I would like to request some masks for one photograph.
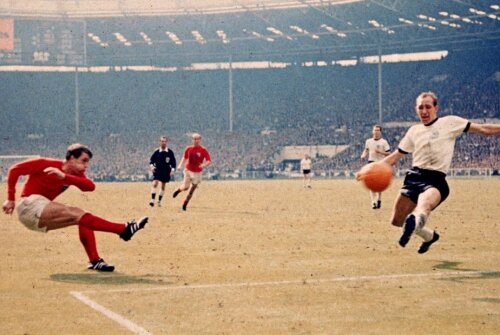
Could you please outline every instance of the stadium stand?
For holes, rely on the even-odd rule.
[[[272,159],[286,146],[349,145],[348,149],[333,157],[313,157],[315,170],[357,170],[362,163],[359,159],[365,138],[369,137],[372,125],[378,122],[377,99],[377,65],[359,64],[355,66],[295,67],[283,69],[234,70],[234,132],[228,133],[228,76],[225,70],[167,72],[133,72],[79,73],[80,96],[79,135],[75,136],[74,94],[74,73],[46,73],[0,72],[4,98],[0,102],[1,155],[24,153],[48,156],[61,156],[68,144],[77,141],[89,144],[96,153],[90,174],[96,180],[142,180],[147,178],[147,160],[159,134],[169,135],[171,148],[179,155],[189,140],[186,134],[196,130],[204,136],[204,143],[213,154],[213,163],[208,172],[215,176],[241,174],[245,171],[278,171],[283,168]],[[413,106],[416,95],[423,90],[432,90],[440,96],[441,115],[455,114],[474,119],[499,119],[500,101],[499,66],[495,50],[454,52],[442,60],[383,64],[383,121],[392,124],[416,120]],[[478,167],[498,169],[500,156],[497,139],[464,134],[458,142],[453,167]],[[384,134],[393,149],[404,134],[406,127],[384,128]]]

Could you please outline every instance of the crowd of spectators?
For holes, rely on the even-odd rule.
[[[75,73],[0,73],[1,80],[6,83],[0,102],[0,128],[1,134],[0,155],[35,155],[61,157],[69,143],[80,142],[88,144],[95,153],[90,173],[96,180],[141,180],[148,177],[148,158],[156,147],[160,134],[170,137],[169,145],[179,157],[190,142],[189,133],[196,131],[203,135],[203,144],[211,151],[213,163],[208,172],[214,175],[227,174],[240,174],[244,171],[268,171],[284,169],[275,159],[284,146],[350,145],[348,149],[334,157],[313,157],[314,170],[356,170],[364,163],[359,158],[366,138],[370,137],[372,125],[379,122],[377,76],[377,65],[359,64],[351,67],[295,67],[284,69],[238,70],[233,73],[233,133],[229,132],[229,95],[227,71],[189,71],[169,73],[144,73],[120,72],[79,74],[79,113],[75,116]],[[453,114],[480,120],[500,118],[500,71],[494,52],[477,54],[468,52],[450,56],[439,61],[396,63],[383,65],[383,123],[392,123],[392,127],[384,127],[383,135],[394,149],[408,127],[393,125],[398,122],[417,121],[414,109],[414,99],[421,91],[432,90],[438,94],[441,108],[440,115]],[[457,142],[453,167],[498,169],[500,165],[498,139],[465,134]],[[5,164],[0,160],[2,169],[5,174]],[[410,164],[405,159],[400,166]]]

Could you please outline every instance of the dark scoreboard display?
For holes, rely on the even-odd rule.
[[[0,65],[41,65],[52,66],[57,65],[76,66],[85,65],[85,22],[74,20],[38,20],[14,19],[13,50],[0,49]]]

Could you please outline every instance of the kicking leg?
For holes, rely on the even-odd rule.
[[[50,202],[43,210],[39,222],[39,227],[46,227],[48,231],[51,230],[63,228],[72,225],[80,225],[95,231],[110,232],[121,235],[119,236],[127,242],[138,230],[143,229],[148,220],[148,217],[141,218],[138,223],[133,220],[126,224],[113,222],[104,219],[89,213],[88,213],[77,207],[68,206],[55,202]]]
[[[424,227],[432,210],[437,207],[440,203],[441,199],[441,195],[439,191],[435,188],[430,188],[424,192],[420,194],[417,206],[413,212],[416,221],[415,234],[421,237],[424,241],[418,250],[420,254],[427,252],[431,245],[439,239],[440,235],[435,231],[426,227]]]

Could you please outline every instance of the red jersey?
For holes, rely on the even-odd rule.
[[[207,149],[201,145],[197,147],[192,145],[185,148],[184,157],[186,161],[186,169],[192,172],[200,172],[203,170],[200,166],[204,160],[211,161],[210,155]]]
[[[35,194],[41,195],[52,201],[60,194],[67,189],[71,184],[83,191],[92,191],[96,188],[92,180],[88,179],[85,174],[77,175],[65,174],[64,179],[60,179],[54,174],[48,174],[42,171],[48,167],[55,167],[62,171],[63,161],[54,159],[42,158],[29,160],[15,164],[9,169],[8,178],[8,200],[15,201],[15,189],[18,178],[22,175],[29,176],[24,185],[21,197],[26,197]]]

